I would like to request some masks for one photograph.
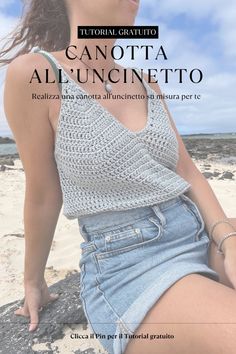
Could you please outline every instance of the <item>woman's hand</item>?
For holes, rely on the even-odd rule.
[[[27,317],[30,317],[29,331],[34,331],[38,327],[39,319],[39,313],[43,308],[45,306],[49,303],[58,299],[59,295],[54,293],[50,294],[48,287],[45,280],[44,280],[42,285],[33,285],[29,282],[25,282],[25,299],[23,307],[20,308],[15,311],[14,314]]]

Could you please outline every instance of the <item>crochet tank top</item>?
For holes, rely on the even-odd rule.
[[[147,92],[148,116],[146,125],[141,131],[133,132],[127,128],[96,100],[68,75],[52,54],[41,50],[35,50],[48,58],[57,74],[60,68],[62,80],[61,89],[62,99],[55,140],[54,155],[58,170],[63,198],[63,214],[69,219],[79,218],[81,216],[108,211],[117,211],[156,204],[173,198],[185,192],[191,185],[175,172],[179,155],[177,139],[162,101],[156,97],[156,93],[143,78],[142,82]]]

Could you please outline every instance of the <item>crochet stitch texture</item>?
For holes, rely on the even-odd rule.
[[[63,213],[68,219],[72,219],[87,215],[111,210],[116,211],[156,204],[174,198],[189,189],[191,185],[175,172],[179,156],[177,139],[162,101],[156,97],[155,92],[144,79],[142,81],[148,95],[155,95],[154,97],[148,96],[148,117],[146,125],[141,131],[133,132],[122,124],[96,100],[90,97],[79,99],[61,99],[61,108],[57,128],[54,155],[58,170],[63,197]],[[62,95],[84,95],[89,94],[69,76],[51,53],[45,52],[54,62],[61,71],[63,81],[69,82],[62,84]]]

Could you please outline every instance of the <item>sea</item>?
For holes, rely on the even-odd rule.
[[[0,144],[0,156],[11,154],[11,155],[14,154],[18,153],[17,149],[16,144],[11,143],[9,144]]]
[[[236,139],[236,132],[232,132],[234,133],[212,133],[189,134],[181,134],[181,136],[182,138],[199,139],[199,138],[204,139]],[[15,154],[18,153],[17,149],[16,144],[12,143],[6,144],[1,144],[0,142],[0,156],[11,154]]]

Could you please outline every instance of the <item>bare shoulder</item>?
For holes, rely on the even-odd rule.
[[[13,134],[24,169],[29,181],[32,179],[40,192],[36,197],[40,199],[40,194],[45,195],[44,191],[52,190],[52,185],[49,181],[55,182],[56,174],[56,168],[53,154],[54,152],[54,137],[53,130],[50,123],[49,116],[49,104],[48,100],[34,99],[31,92],[41,93],[44,89],[46,84],[40,84],[34,83],[30,84],[30,80],[35,70],[45,70],[45,58],[38,54],[34,53],[29,53],[18,57],[11,62],[8,67],[7,72],[4,90],[4,109],[8,124]],[[45,166],[42,171],[40,166]],[[44,178],[41,176],[47,176]]]
[[[17,135],[22,132],[22,127],[27,127],[32,129],[33,125],[35,130],[39,130],[44,127],[44,129],[50,131],[49,118],[49,103],[45,100],[41,101],[32,98],[33,93],[40,94],[45,88],[45,84],[40,84],[35,81],[31,83],[30,82],[35,70],[40,71],[44,70],[45,66],[44,58],[42,56],[35,53],[26,53],[28,54],[21,55],[15,58],[8,66],[5,79],[4,94],[4,110],[9,124],[14,134]]]
[[[27,69],[29,69],[36,65],[39,66],[43,64],[42,55],[38,55],[38,53],[28,52],[30,53],[23,54],[16,57],[9,65],[9,67],[17,69],[21,68],[21,69],[26,71],[27,73]]]
[[[10,117],[17,117],[19,120],[19,113],[22,112],[22,119],[26,119],[24,117],[34,110],[34,111],[45,115],[48,110],[48,102],[44,102],[41,105],[40,102],[32,99],[32,94],[35,93],[39,94],[45,90],[45,83],[40,84],[35,80],[31,80],[36,69],[40,76],[43,74],[43,70],[45,70],[45,62],[41,55],[37,55],[36,53],[26,53],[28,54],[21,55],[15,58],[8,66],[5,79],[4,94],[4,105],[6,113]],[[9,114],[14,112],[15,107],[17,107],[17,114]]]
[[[38,113],[43,114],[47,113],[47,117],[49,120],[49,108],[55,103],[45,99],[43,100],[36,99],[34,98],[42,96],[46,93],[53,95],[58,95],[58,87],[55,80],[55,74],[51,65],[47,59],[42,54],[29,52],[31,53],[20,55],[11,62],[8,66],[5,79],[4,95],[5,107],[12,105],[12,102],[19,103],[21,111],[26,110],[29,112],[33,110]],[[48,84],[47,79],[48,75],[52,83]]]
[[[28,53],[19,56],[16,58],[9,64],[7,69],[6,80],[13,80],[15,84],[27,85],[27,83],[29,83],[32,76],[35,70],[38,70],[39,72],[44,70],[45,66],[45,59],[40,55],[36,53]]]

